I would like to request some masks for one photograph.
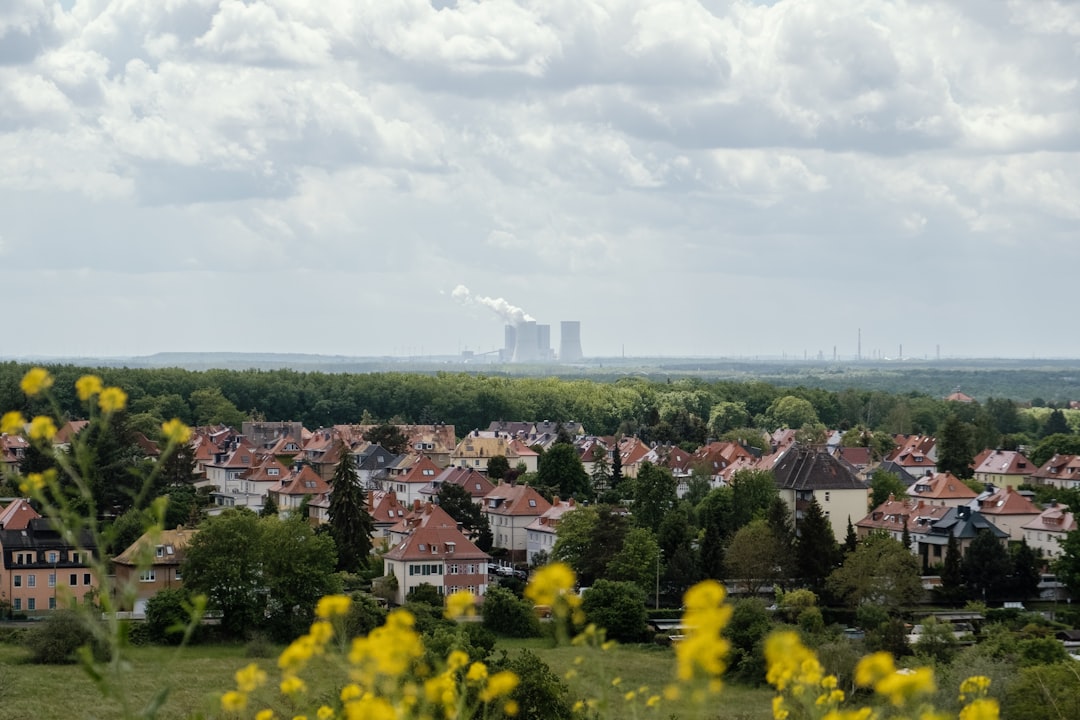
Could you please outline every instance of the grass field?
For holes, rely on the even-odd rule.
[[[250,662],[241,646],[193,646],[176,655],[172,648],[142,647],[132,649],[130,669],[124,675],[124,688],[134,707],[143,707],[164,685],[171,690],[158,716],[163,720],[180,720],[202,711],[208,718],[217,712],[216,697],[233,686],[233,673]],[[0,644],[0,720],[74,720],[115,718],[121,715],[121,706],[117,700],[103,697],[80,666],[42,666],[25,663],[26,653],[21,647]],[[623,704],[622,693],[645,686],[658,693],[673,674],[674,658],[671,650],[659,648],[617,648],[603,655],[602,664],[590,655],[590,661],[576,667],[573,659],[582,652],[572,647],[552,647],[544,640],[503,641],[497,645],[511,653],[526,647],[540,656],[560,676],[574,667],[579,675],[569,683],[573,699],[609,695],[613,709],[605,717],[632,717]],[[720,697],[701,708],[685,700],[662,704],[658,709],[636,717],[690,720],[764,720],[770,717],[770,691],[727,685]],[[326,687],[312,687],[314,693],[331,694],[336,690],[327,682]],[[272,669],[274,658],[256,660],[263,668]],[[609,682],[616,676],[622,680],[616,689]]]

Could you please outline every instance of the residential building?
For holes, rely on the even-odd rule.
[[[28,526],[30,521],[41,517],[39,513],[35,510],[25,498],[18,498],[7,505],[0,513],[0,530],[25,530]]]
[[[886,456],[885,461],[891,465],[901,468],[912,477],[917,478],[937,472],[937,443],[935,437],[920,435],[898,435],[893,438],[897,446],[895,450]]]
[[[917,552],[918,545],[929,532],[934,523],[946,516],[951,508],[944,505],[932,505],[921,499],[910,499],[898,500],[892,495],[887,500],[854,524],[857,536],[862,539],[874,532],[884,532],[897,541],[901,541],[906,527],[911,543],[911,549],[913,553]]]
[[[310,501],[320,497],[330,492],[330,485],[324,480],[306,463],[296,463],[286,476],[282,478],[277,486],[268,489],[267,496],[273,499],[281,516],[284,517],[300,508],[306,498]]]
[[[526,528],[526,562],[532,564],[536,554],[543,551],[550,558],[556,539],[558,525],[563,515],[576,508],[574,499],[563,501],[556,495],[550,508],[535,519]]]
[[[1004,546],[1009,538],[1008,533],[998,528],[980,512],[969,507],[962,506],[947,509],[946,514],[934,522],[928,531],[922,534],[917,544],[917,551],[922,561],[923,567],[927,569],[944,562],[945,556],[950,535],[956,539],[958,549],[965,554],[979,532],[991,532]]]
[[[524,561],[527,553],[527,527],[545,512],[551,508],[551,504],[533,488],[527,485],[499,483],[484,499],[483,513],[487,516],[493,536],[493,547],[503,548],[509,551],[510,559],[516,562]]]
[[[93,548],[93,540],[87,532],[81,535],[78,546],[68,542],[47,518],[31,518],[23,529],[0,529],[0,596],[10,601],[13,612],[36,616],[46,614],[51,610],[81,602],[97,589],[97,581],[89,567],[92,551],[82,548]]]
[[[426,583],[435,587],[440,594],[450,594],[459,590],[468,590],[478,596],[484,596],[487,588],[487,566],[491,558],[461,533],[453,519],[439,507],[429,503],[408,519],[408,534],[388,552],[383,555],[384,575],[395,575],[397,586],[394,602],[402,604],[411,590]]]
[[[936,505],[950,507],[957,507],[963,505],[968,505],[977,498],[977,493],[967,486],[964,482],[947,472],[943,472],[921,476],[908,488],[908,495],[913,499],[924,501],[927,505]]]
[[[1068,533],[1078,531],[1078,525],[1074,514],[1065,506],[1055,502],[1041,512],[1039,516],[1023,526],[1024,536],[1029,546],[1037,551],[1041,551],[1044,557],[1055,559],[1062,554],[1061,543],[1063,543]]]
[[[793,444],[778,457],[771,468],[781,497],[792,511],[794,526],[797,532],[804,516],[805,511],[813,499],[817,500],[825,516],[830,522],[835,538],[842,539],[846,533],[848,521],[866,516],[870,488],[846,466],[823,448]]]
[[[383,482],[383,487],[396,493],[399,500],[407,505],[411,504],[415,501],[425,499],[420,490],[430,485],[444,470],[425,456],[421,455],[406,472],[400,475],[390,477]]]
[[[487,476],[474,468],[450,466],[443,469],[430,483],[419,490],[419,494],[424,502],[436,502],[436,497],[441,487],[446,484],[458,485],[467,491],[475,503],[482,505],[483,499],[495,486]]]
[[[974,476],[977,481],[994,485],[998,487],[1008,487],[1015,488],[1027,482],[1029,478],[1036,469],[1028,459],[1021,453],[1017,451],[1001,450],[994,450],[983,456],[982,461],[975,465]]]
[[[1055,454],[1031,475],[1030,482],[1056,488],[1073,490],[1080,489],[1080,455]]]
[[[132,585],[135,590],[135,605],[130,609],[135,617],[144,617],[147,600],[163,589],[179,589],[182,585],[181,567],[185,551],[191,540],[199,530],[180,527],[173,530],[145,533],[113,560],[115,571],[115,587],[121,598],[124,594],[123,589]]]
[[[1011,487],[1004,487],[993,492],[970,503],[971,509],[976,509],[989,519],[1000,529],[1008,533],[1010,540],[1018,542],[1025,537],[1024,526],[1038,517],[1042,511],[1032,501]]]

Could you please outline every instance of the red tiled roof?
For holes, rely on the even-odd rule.
[[[1049,532],[1067,533],[1078,530],[1077,522],[1073,513],[1068,510],[1066,506],[1056,504],[1044,510],[1039,516],[1024,525],[1023,529],[1037,530]]]
[[[918,498],[944,500],[949,499],[974,500],[978,495],[959,479],[947,472],[941,472],[928,477],[924,476],[918,479],[909,490],[910,496]]]
[[[41,517],[30,505],[27,500],[20,498],[12,502],[0,512],[0,529],[9,530],[25,530],[32,519],[37,519]]]
[[[1016,451],[1000,450],[994,450],[989,452],[980,463],[975,465],[975,473],[1018,475],[1030,475],[1034,469],[1032,463],[1022,454]]]
[[[527,485],[509,485],[504,483],[497,486],[484,497],[484,512],[489,514],[513,516],[538,516],[550,509],[551,504],[533,488]]]
[[[1010,487],[1006,487],[979,501],[979,510],[985,515],[1037,515],[1041,511],[1031,501]]]

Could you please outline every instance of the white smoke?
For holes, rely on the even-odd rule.
[[[493,298],[482,296],[473,296],[467,287],[459,285],[454,288],[451,294],[455,300],[465,305],[480,304],[490,309],[510,324],[517,325],[530,321],[536,321],[533,317],[520,308],[511,304],[502,298]]]

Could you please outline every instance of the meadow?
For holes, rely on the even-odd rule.
[[[180,649],[153,646],[130,649],[130,667],[124,672],[124,689],[137,708],[147,703],[166,685],[171,689],[157,716],[160,720],[179,720],[196,716],[211,717],[219,715],[217,697],[234,686],[233,673],[253,661],[271,670],[277,656],[257,659],[246,658],[244,645],[200,645]],[[78,665],[49,666],[26,663],[27,652],[18,645],[0,644],[0,720],[85,720],[120,716],[120,702],[113,698],[103,698],[86,672]],[[545,639],[499,641],[494,654],[505,648],[511,654],[524,647],[539,655],[560,676],[575,667],[578,675],[569,682],[571,698],[609,696],[613,707],[618,709],[623,693],[645,686],[657,693],[673,675],[674,655],[670,649],[646,646],[618,647],[603,655],[603,665],[592,660],[584,666],[575,666],[574,659],[582,650],[567,646],[554,647]],[[638,717],[669,718],[673,716],[685,720],[764,720],[770,717],[771,690],[727,684],[721,695],[702,708],[685,699],[663,702],[657,709],[638,713]],[[312,682],[312,693],[329,696],[337,689]],[[610,717],[622,717],[620,712],[604,713]],[[617,686],[610,685],[614,678],[621,680]],[[328,672],[321,677],[341,677]]]

